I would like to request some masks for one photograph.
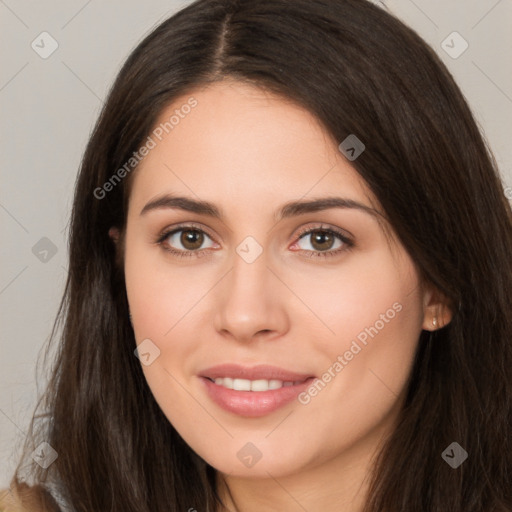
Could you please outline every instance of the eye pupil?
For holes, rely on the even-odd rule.
[[[312,234],[312,244],[315,249],[320,250],[324,250],[329,249],[333,246],[334,238],[329,232],[325,231],[317,231]],[[327,241],[327,247],[324,245]]]
[[[200,231],[196,230],[183,230],[181,237],[181,242],[185,248],[189,250],[193,250],[197,249],[202,246],[203,240],[203,235]]]

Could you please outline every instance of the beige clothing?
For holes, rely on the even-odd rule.
[[[55,502],[41,486],[37,485],[32,487],[22,482],[19,487],[0,491],[0,512],[60,512],[58,507]]]

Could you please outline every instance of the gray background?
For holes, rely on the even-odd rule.
[[[40,375],[36,386],[36,365],[41,348],[48,338],[63,289],[67,268],[67,229],[74,182],[83,150],[106,93],[123,61],[140,40],[158,23],[190,2],[165,0],[139,1],[101,0],[0,0],[0,37],[3,51],[0,56],[1,157],[0,222],[2,236],[0,276],[1,353],[0,362],[0,487],[7,486],[20,450],[20,446],[39,393],[43,390],[46,376]],[[507,197],[512,200],[512,65],[512,0],[386,0],[379,3],[412,27],[435,49],[455,77],[496,157],[501,170]],[[470,46],[455,59],[446,52],[459,53],[464,43],[458,36],[446,38],[456,30]],[[58,47],[50,56],[46,55],[57,42]]]

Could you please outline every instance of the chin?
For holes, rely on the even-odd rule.
[[[215,454],[209,457],[203,457],[204,460],[218,471],[231,477],[254,478],[284,477],[297,472],[303,467],[303,463],[293,458],[287,458],[283,457],[282,450],[277,447],[273,448],[271,454],[265,453],[265,449],[258,450],[255,444],[248,442],[236,443],[236,447],[230,448],[224,448],[222,454]],[[228,456],[227,453],[233,453],[233,455]],[[267,447],[267,452],[271,449]]]

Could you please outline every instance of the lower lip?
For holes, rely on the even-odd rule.
[[[206,387],[207,392],[212,400],[223,409],[241,416],[252,417],[259,417],[273,412],[291,402],[303,391],[310,385],[314,378],[312,377],[301,383],[296,385],[283,387],[273,390],[257,392],[247,391],[239,391],[223,387],[216,384],[207,378],[200,377]]]

